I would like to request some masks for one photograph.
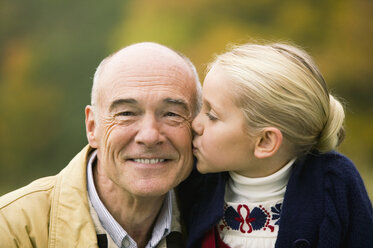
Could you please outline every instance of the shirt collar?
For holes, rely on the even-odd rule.
[[[97,157],[97,149],[91,155],[87,165],[87,185],[88,195],[93,207],[96,212],[103,227],[111,237],[116,245],[121,248],[123,243],[129,244],[125,247],[133,248],[137,248],[137,244],[127,233],[112,216],[106,208],[100,199],[97,193],[94,183],[92,170],[95,161]],[[151,238],[146,246],[148,248],[155,247],[163,238],[169,234],[171,230],[172,208],[172,193],[173,192],[169,191],[166,196],[163,204],[155,223],[152,234]]]
[[[265,177],[251,178],[244,176],[232,171],[229,172],[230,178],[227,185],[227,192],[225,200],[231,202],[259,202],[257,201],[263,202],[268,201],[279,198],[283,198],[285,193],[287,184],[291,174],[292,168],[293,163],[295,162],[295,158],[290,161],[278,171],[270,175]]]

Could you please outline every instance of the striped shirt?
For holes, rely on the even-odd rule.
[[[92,154],[88,162],[87,167],[87,187],[89,199],[95,211],[96,211],[102,226],[110,236],[116,245],[121,248],[137,248],[137,244],[129,235],[119,224],[113,217],[106,208],[100,199],[98,195],[94,184],[92,168],[97,157],[97,150],[92,153]],[[156,247],[159,242],[166,236],[170,233],[171,229],[172,209],[172,194],[170,190],[166,196],[163,205],[157,218],[153,230],[151,238],[147,244],[145,248],[151,248]]]

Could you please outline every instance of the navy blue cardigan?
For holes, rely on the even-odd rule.
[[[358,171],[350,160],[336,151],[324,154],[311,154],[299,159],[294,163],[292,173],[288,183],[284,198],[281,215],[276,247],[317,247],[321,248],[344,247],[355,247],[364,248],[373,247],[373,214],[372,205]],[[182,219],[186,227],[188,235],[187,242],[187,247],[196,248],[201,246],[201,242],[206,232],[216,225],[223,216],[223,210],[225,187],[226,182],[229,176],[227,172],[202,175],[194,169],[192,173],[178,188]]]

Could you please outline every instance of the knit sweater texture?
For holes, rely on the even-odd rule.
[[[286,190],[282,208],[278,235],[275,248],[300,247],[316,247],[320,248],[347,247],[372,247],[373,241],[373,214],[372,205],[360,175],[352,162],[345,156],[337,152],[331,152],[323,154],[315,153],[302,157],[296,161]],[[182,217],[187,229],[188,236],[187,247],[199,248],[204,237],[219,221],[223,215],[225,185],[229,176],[226,172],[201,175],[195,168],[192,173],[177,189],[180,196]]]

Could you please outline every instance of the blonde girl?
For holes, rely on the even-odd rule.
[[[203,103],[202,110],[192,123],[195,134],[193,142],[197,170],[179,187],[182,198],[182,210],[188,231],[188,247],[328,247],[370,247],[373,243],[373,219],[372,206],[361,178],[353,163],[335,150],[344,138],[343,124],[345,115],[342,104],[329,93],[325,82],[315,63],[305,51],[294,46],[283,44],[271,44],[265,45],[246,44],[234,47],[230,51],[218,56],[210,66],[203,85]]]

